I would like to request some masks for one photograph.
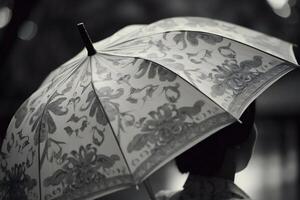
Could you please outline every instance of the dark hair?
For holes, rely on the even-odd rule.
[[[197,144],[177,157],[175,158],[176,164],[180,172],[184,173],[188,172],[192,174],[196,174],[204,176],[210,176],[214,174],[218,170],[219,170],[223,163],[226,150],[228,147],[232,147],[240,144],[247,140],[252,130],[254,122],[255,112],[255,102],[253,102],[244,112],[240,119],[243,123],[236,122],[222,129],[215,133],[211,136]]]

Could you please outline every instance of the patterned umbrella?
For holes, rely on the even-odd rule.
[[[41,199],[45,200],[62,199],[92,199],[141,183],[156,170],[176,156],[222,128],[236,121],[250,103],[273,83],[281,77],[298,66],[293,54],[291,44],[275,38],[235,25],[215,20],[193,17],[165,19],[149,25],[135,25],[126,27],[110,37],[94,44],[95,49],[83,33],[88,51],[88,57],[84,51],[52,72],[36,92],[31,95],[22,105],[11,120],[1,151],[0,199]]]

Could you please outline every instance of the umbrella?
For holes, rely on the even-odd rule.
[[[124,28],[110,37],[92,45],[84,29],[79,25],[82,36],[88,51],[88,55],[83,51],[51,73],[39,88],[20,107],[10,122],[1,152],[0,199],[93,199],[141,183],[155,171],[181,153],[222,128],[236,121],[252,101],[278,79],[298,66],[292,50],[292,44],[239,26],[215,20],[196,17],[180,17],[161,20],[149,25],[133,25]]]

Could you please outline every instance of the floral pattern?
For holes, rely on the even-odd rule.
[[[1,167],[4,172],[5,172],[5,176],[0,181],[0,187],[1,189],[0,194],[0,198],[3,200],[18,200],[20,199],[25,200],[29,200],[27,195],[37,184],[37,180],[29,176],[31,175],[26,174],[25,169],[26,168],[25,163],[20,163],[22,164],[16,164],[9,170],[6,169],[6,167]]]
[[[152,62],[144,61],[143,62],[139,64],[139,68],[137,73],[135,74],[135,78],[140,78],[144,76],[147,71],[148,71],[148,78],[151,79],[155,77],[157,75],[160,81],[168,81],[170,82],[175,80],[176,76],[177,75],[173,73],[157,64]]]
[[[187,42],[192,45],[195,46],[199,45],[199,43],[198,39],[200,39],[209,44],[214,45],[223,41],[223,37],[220,36],[207,33],[203,33],[199,34],[198,32],[187,32],[185,31],[178,34],[174,37],[174,40],[176,43],[177,44],[181,42],[183,43],[183,48],[186,48],[187,46]]]
[[[98,98],[94,91],[90,91],[90,92],[86,101],[88,104],[86,108],[81,108],[82,111],[84,111],[89,109],[89,116],[92,117],[96,116],[96,119],[99,124],[105,125],[107,124],[107,120],[103,111],[97,98]]]
[[[141,134],[136,135],[133,139],[129,144],[127,148],[127,152],[137,151],[141,150],[147,143],[151,143],[155,145],[154,149],[159,149],[162,145],[167,145],[171,141],[176,139],[176,135],[181,135],[188,131],[192,124],[184,121],[187,117],[191,118],[195,115],[202,111],[200,110],[205,103],[201,101],[197,101],[193,107],[188,107],[176,108],[176,106],[171,104],[165,104],[157,108],[157,111],[152,111],[148,113],[151,117],[149,120],[145,121],[141,129]]]
[[[16,128],[19,128],[24,119],[28,112],[28,107],[27,109],[28,104],[28,100],[27,99],[17,111],[14,116],[16,118],[15,125]]]
[[[268,83],[260,80],[267,80],[271,82],[277,80],[274,76],[281,76],[293,69],[296,65],[288,64],[281,60],[259,51],[255,51],[250,47],[231,40],[208,33],[181,31],[173,31],[146,37],[142,39],[133,40],[124,44],[123,49],[116,52],[110,50],[110,54],[121,56],[132,55],[152,62],[186,80],[192,85],[200,89],[204,94],[212,99],[225,110],[238,119],[242,111],[241,107],[249,105],[247,101],[251,95],[259,95],[255,90],[261,85],[269,85]],[[146,68],[140,66],[140,69],[138,75],[146,73]],[[135,44],[138,48],[132,48]],[[192,35],[192,37],[187,36]]]
[[[146,26],[141,25],[123,29],[112,37],[95,44],[98,53],[88,58],[83,52],[52,72],[36,92],[25,101],[12,119],[1,149],[0,169],[1,199],[41,199],[45,200],[64,199],[80,199],[97,198],[114,191],[137,184],[171,159],[217,131],[238,119],[248,104],[279,78],[297,67],[291,57],[280,50],[273,50],[267,45],[252,40],[259,35],[252,31],[226,23],[200,18],[171,18]],[[272,38],[270,39],[286,50],[291,44]],[[263,52],[274,53],[277,57]]]
[[[55,92],[53,96],[50,98],[48,104],[44,103],[40,105],[40,106],[34,114],[33,114],[31,119],[29,125],[32,125],[32,129],[35,133],[34,138],[35,144],[37,144],[43,142],[46,138],[46,134],[48,133],[53,134],[56,130],[56,125],[53,118],[51,114],[52,113],[59,116],[67,114],[67,110],[63,110],[60,104],[66,100],[68,98],[64,97],[61,97],[53,101],[52,100],[58,96],[59,96],[59,94]]]
[[[55,186],[60,184],[64,184],[63,194],[69,195],[67,194],[74,192],[74,191],[92,184],[101,184],[106,177],[105,174],[101,173],[99,169],[103,170],[108,169],[113,166],[116,161],[120,159],[118,155],[114,155],[108,156],[101,154],[97,154],[97,149],[90,144],[89,144],[84,147],[80,145],[79,151],[71,151],[70,156],[66,156],[64,164],[63,163],[62,168],[55,171],[52,176],[48,177],[44,180],[44,186]]]
[[[257,76],[263,76],[263,73],[257,70],[262,64],[262,56],[255,56],[250,60],[245,60],[239,63],[236,59],[236,52],[230,49],[230,42],[229,45],[224,47],[219,47],[219,52],[226,58],[220,67],[218,64],[213,71],[216,72],[212,78],[212,80],[215,84],[212,87],[212,96],[223,96],[227,89],[233,91],[233,95],[237,96],[238,95],[243,92],[244,89],[255,79],[260,78]],[[229,53],[224,53],[224,51],[229,51]]]
[[[111,122],[112,121],[116,119],[116,115],[119,113],[119,109],[117,104],[115,104],[111,101],[110,100],[119,98],[119,97],[123,95],[124,92],[122,88],[118,88],[115,92],[109,87],[104,87],[97,90],[97,94],[100,99],[100,101],[104,108],[108,116],[108,118]]]
[[[210,19],[198,17],[177,17],[175,18],[164,19],[150,25],[149,26],[139,27],[139,30],[134,33],[131,37],[137,38],[141,36],[145,36],[152,35],[165,32],[169,32],[183,30],[201,32],[213,34],[221,36],[238,42],[242,44],[245,44],[271,54],[295,64],[297,64],[297,62],[292,54],[294,54],[290,51],[292,44],[274,37],[240,26],[226,22]],[[167,27],[163,24],[169,24]],[[126,38],[127,40],[132,38]]]

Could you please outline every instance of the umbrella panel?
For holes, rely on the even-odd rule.
[[[167,162],[182,151],[198,141],[208,136],[214,131],[234,121],[230,115],[183,79],[172,72],[155,63],[141,59],[122,57],[98,55],[94,57],[96,63],[92,65],[93,70],[93,82],[100,100],[103,104],[104,109],[108,116],[115,134],[116,134],[125,157],[126,157],[130,170],[134,174],[134,179],[140,182],[156,168],[160,166],[158,163]],[[118,63],[114,62],[118,59]]]
[[[177,74],[219,105],[237,119],[241,116],[242,113],[251,102],[274,82],[284,75],[297,67],[297,66],[276,57],[235,41],[215,35],[201,32],[175,31],[174,32],[160,33],[141,38],[133,39],[103,50],[105,54],[129,57],[136,57],[153,62]],[[140,73],[145,73],[145,67],[141,67]]]

